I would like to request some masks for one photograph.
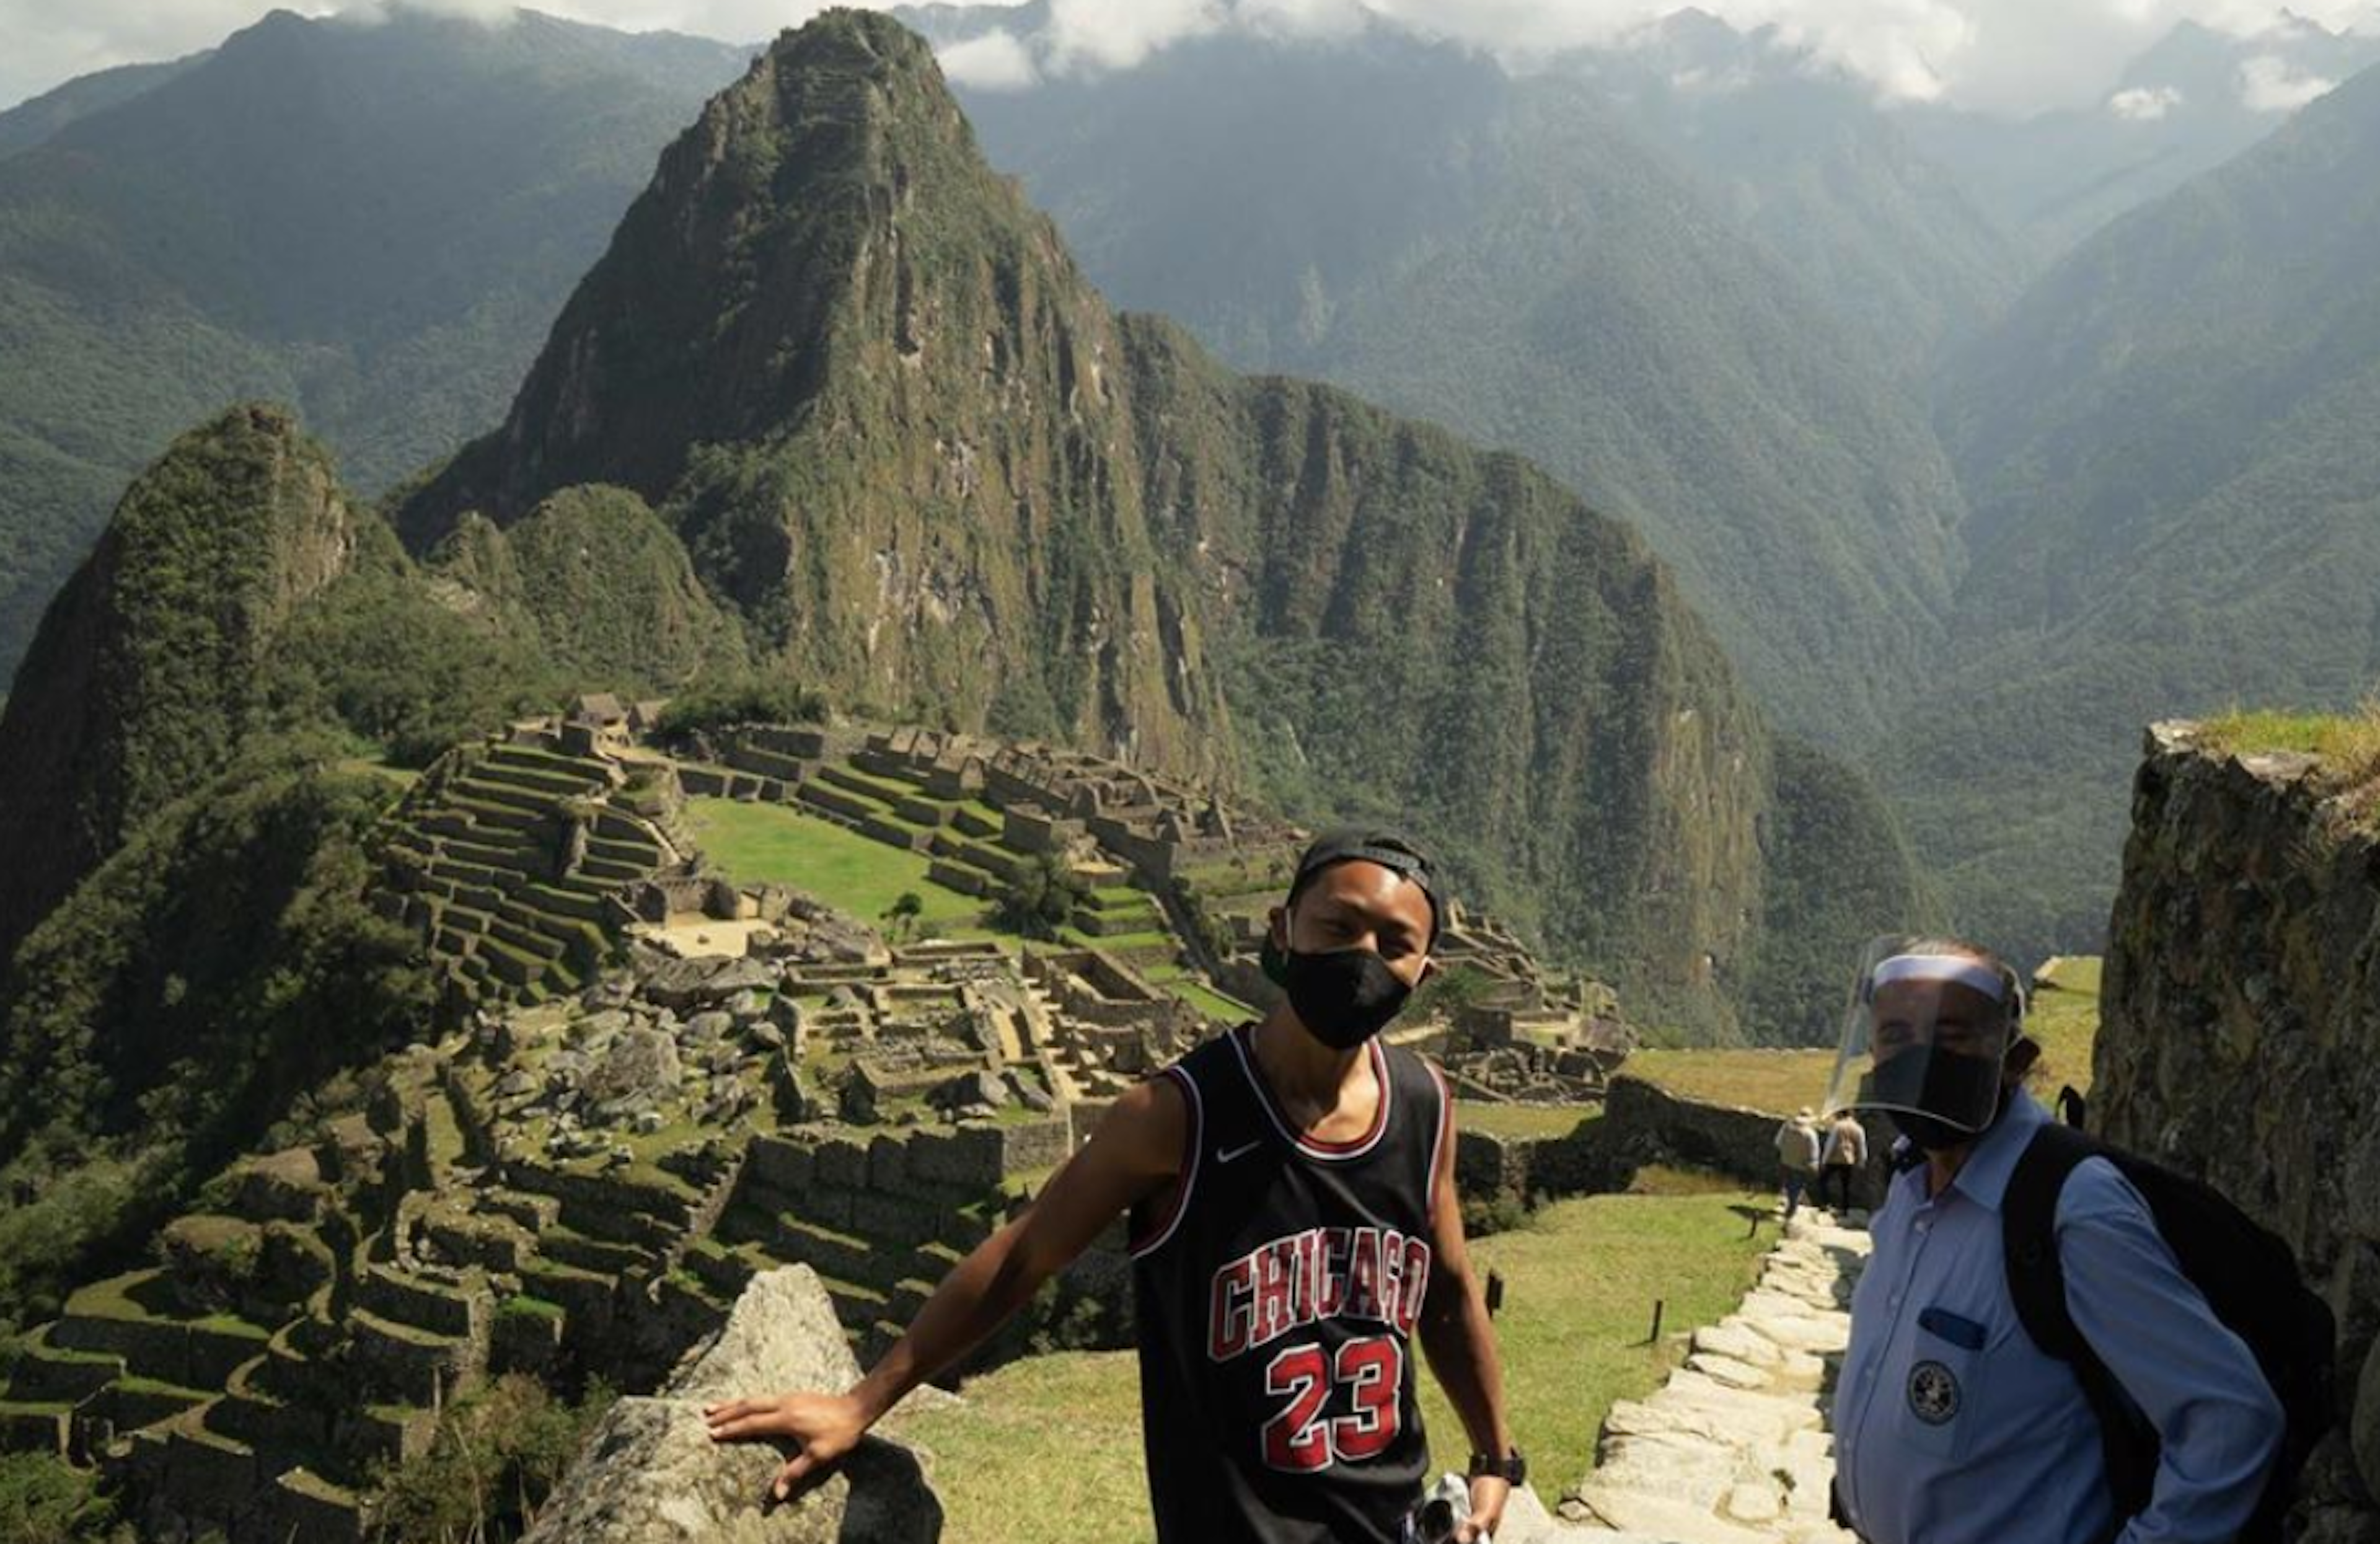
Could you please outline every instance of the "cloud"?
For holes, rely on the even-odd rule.
[[[2240,67],[2240,100],[2252,113],[2291,113],[2334,90],[2337,81],[2312,75],[2301,74],[2286,60],[2267,54],[2250,58]]]
[[[1051,66],[1061,71],[1086,66],[1111,69],[1132,69],[1160,50],[1184,40],[1221,30],[1234,20],[1231,6],[1220,0],[1051,0],[1050,23],[1046,35]]]
[[[2185,99],[2180,89],[2168,86],[2155,88],[2135,87],[2118,91],[2109,97],[2107,103],[2108,111],[2118,118],[2134,122],[2154,122],[2163,118]]]
[[[1742,30],[1767,27],[1819,67],[1852,72],[1887,98],[1933,100],[2014,114],[2066,105],[2124,112],[2107,95],[2125,64],[2185,18],[2258,43],[2276,62],[2241,78],[2242,101],[2277,113],[2312,98],[2325,83],[2289,69],[2284,53],[2294,30],[2356,23],[2379,30],[2372,0],[1050,0],[1047,25],[1028,36],[1010,26],[1010,43],[976,40],[950,68],[977,86],[1014,90],[1050,73],[1132,68],[1175,43],[1232,29],[1276,38],[1341,39],[1379,23],[1488,52],[1518,68],[1569,48],[1607,44],[1690,3]],[[93,69],[206,48],[258,18],[273,0],[0,0],[0,104]],[[666,28],[742,43],[759,42],[812,16],[827,0],[531,0],[539,9],[629,30]],[[502,16],[510,0],[426,0],[431,8],[486,18]],[[424,0],[278,0],[313,14]]]
[[[942,48],[938,58],[946,77],[959,85],[988,91],[1022,91],[1038,82],[1040,76],[1033,54],[1014,33],[1000,29]]]

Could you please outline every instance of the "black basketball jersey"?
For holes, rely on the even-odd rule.
[[[1427,1451],[1415,1392],[1415,1334],[1432,1266],[1431,1201],[1449,1097],[1438,1075],[1412,1052],[1373,1042],[1369,1052],[1383,1097],[1370,1131],[1338,1145],[1301,1137],[1263,1082],[1245,1024],[1199,1046],[1165,1071],[1181,1088],[1188,1112],[1183,1173],[1174,1187],[1134,1210],[1132,1231],[1147,1465],[1160,1544],[1396,1544],[1426,1479]]]

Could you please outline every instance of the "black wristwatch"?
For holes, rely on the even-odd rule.
[[[1515,1446],[1501,1459],[1489,1454],[1475,1453],[1470,1456],[1466,1478],[1499,1477],[1516,1489],[1524,1483],[1527,1470],[1526,1459]]]

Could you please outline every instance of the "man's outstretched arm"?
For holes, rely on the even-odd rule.
[[[704,1412],[714,1441],[790,1438],[801,1444],[773,1481],[773,1494],[783,1501],[808,1477],[847,1454],[869,1428],[915,1387],[949,1368],[989,1337],[1050,1277],[1076,1258],[1117,1215],[1172,1180],[1179,1171],[1186,1117],[1182,1094],[1168,1077],[1140,1084],[1115,1100],[1088,1142],[1061,1167],[1025,1212],[990,1237],[951,1270],[903,1335],[859,1381],[843,1393],[800,1392],[722,1402]]]
[[[1473,1451],[1501,1458],[1513,1443],[1506,1419],[1500,1356],[1481,1288],[1469,1259],[1454,1175],[1455,1141],[1454,1114],[1451,1091],[1436,1168],[1431,1206],[1434,1261],[1419,1329],[1426,1357],[1464,1426]],[[1471,1481],[1472,1522],[1455,1538],[1465,1542],[1488,1537],[1500,1524],[1511,1489],[1500,1477],[1481,1477]]]

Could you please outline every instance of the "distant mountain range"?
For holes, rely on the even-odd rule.
[[[353,484],[370,492],[452,448],[499,410],[570,285],[593,259],[665,140],[744,65],[748,50],[670,35],[633,36],[532,15],[499,29],[400,8],[372,26],[274,13],[208,53],[172,65],[106,71],[0,115],[0,668],[13,670],[43,605],[84,553],[132,474],[184,427],[244,395],[287,400],[333,443]]]
[[[2076,936],[2105,920],[2096,907],[2127,814],[2119,797],[2145,721],[2248,705],[2350,707],[2380,685],[2380,71],[2368,70],[2314,103],[2247,154],[2110,225],[2038,281],[2000,323],[1956,357],[1946,372],[1941,421],[1973,505],[1952,659],[1937,683],[1937,712],[1913,714],[1897,744],[1892,774],[1931,853],[1958,856],[1957,889],[1994,902],[1988,916],[2005,934]],[[2071,789],[2108,791],[2079,803]]]
[[[2380,39],[2290,21],[2245,39],[2183,25],[2132,65],[2096,107],[2014,123],[1933,106],[1890,105],[1785,43],[1689,13],[1524,74],[1384,29],[1327,45],[1222,34],[1165,50],[1132,72],[1050,71],[1024,91],[957,82],[992,164],[1019,175],[1102,291],[1176,318],[1232,367],[1318,376],[1541,463],[1595,508],[1642,530],[1767,716],[1881,778],[1964,919],[2015,947],[2088,942],[2102,923],[2134,720],[2239,697],[2352,701],[2371,676],[2352,597],[2365,456],[2351,428],[2365,241],[2349,127],[2369,78],[2289,111],[2374,59]],[[364,495],[429,468],[429,491],[400,489],[420,559],[503,576],[461,508],[514,519],[568,480],[620,481],[667,524],[745,646],[807,658],[888,709],[955,701],[1100,739],[1125,726],[1156,759],[1212,741],[1207,707],[1120,663],[1050,678],[1018,665],[1081,640],[1062,617],[1025,653],[873,662],[820,599],[851,592],[851,575],[822,570],[782,585],[816,519],[756,521],[754,468],[696,447],[750,439],[759,392],[820,401],[790,356],[707,377],[660,356],[634,365],[684,390],[638,397],[604,436],[565,432],[586,371],[548,347],[506,434],[440,472],[442,461],[497,418],[553,325],[619,349],[706,319],[660,316],[583,333],[564,306],[664,146],[751,57],[750,48],[521,17],[496,28],[395,8],[371,29],[277,13],[202,55],[98,73],[0,115],[0,666],[12,664],[135,469],[228,400],[264,395],[293,403]],[[947,48],[1002,30],[1029,64],[1047,7],[931,6],[902,13]],[[1102,617],[1191,606],[1081,577]],[[880,575],[887,593],[951,607],[954,579]],[[995,523],[985,529],[1039,542],[1058,528]],[[884,467],[890,485],[926,489],[918,468]],[[1257,769],[1293,800],[1293,765]]]

